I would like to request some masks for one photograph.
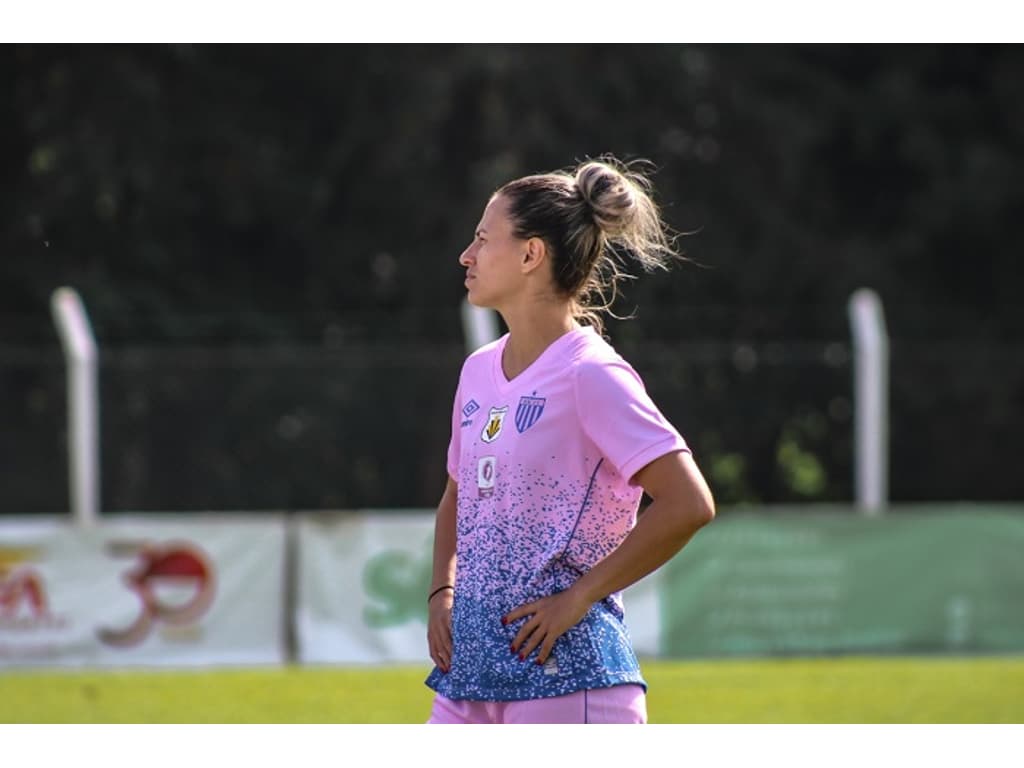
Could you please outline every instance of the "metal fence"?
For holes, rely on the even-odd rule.
[[[112,511],[311,509],[431,507],[443,488],[451,402],[465,350],[461,343],[363,340],[341,344],[105,346],[99,354],[102,509]],[[752,503],[849,502],[853,500],[853,387],[850,343],[844,339],[755,343],[724,341],[695,342],[646,337],[633,331],[615,344],[639,372],[656,402],[689,441],[721,504]],[[891,501],[1007,501],[1024,499],[1024,473],[1011,471],[1024,429],[1024,356],[1014,344],[923,343],[895,338],[891,342],[890,441]],[[0,514],[58,513],[69,509],[65,366],[56,342],[48,346],[0,346]],[[972,366],[971,379],[952,375],[959,366]]]

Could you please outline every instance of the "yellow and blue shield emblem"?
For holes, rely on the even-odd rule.
[[[499,408],[491,407],[481,435],[481,440],[486,443],[492,442],[499,437],[503,424],[504,419],[508,412],[509,408],[507,405]]]

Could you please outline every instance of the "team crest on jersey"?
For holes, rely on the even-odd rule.
[[[534,424],[535,424],[542,414],[546,402],[546,398],[536,397],[534,392],[534,396],[525,396],[520,398],[515,417],[515,424],[519,433],[523,433]]]
[[[491,408],[483,430],[481,434],[481,439],[487,443],[491,443],[499,437],[503,426],[504,419],[508,412],[509,408],[507,405],[499,408]]]

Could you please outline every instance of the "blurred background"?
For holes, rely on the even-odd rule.
[[[54,288],[70,285],[82,296],[100,348],[102,508],[109,511],[430,508],[442,492],[451,400],[466,347],[460,316],[463,287],[458,259],[492,190],[511,177],[560,168],[601,153],[651,160],[658,199],[690,262],[628,284],[608,336],[641,373],[655,399],[692,445],[721,505],[852,501],[854,495],[850,295],[861,286],[878,291],[890,336],[890,499],[894,502],[1024,499],[1019,443],[1024,427],[1024,308],[1020,302],[1024,157],[1023,49],[1004,45],[18,45],[0,48],[0,514],[60,513],[68,509],[66,398],[63,360],[49,305]]]

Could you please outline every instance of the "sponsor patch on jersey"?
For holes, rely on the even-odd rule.
[[[521,397],[518,404],[515,416],[515,422],[516,428],[519,433],[523,433],[537,422],[543,412],[547,398],[537,397],[535,392],[534,395]]]
[[[505,417],[509,409],[508,405],[498,408],[492,407],[481,434],[481,439],[486,443],[490,443],[496,440],[500,435]]]
[[[496,456],[486,456],[479,459],[477,472],[478,494],[479,498],[486,498],[491,496],[494,490],[496,470]]]

